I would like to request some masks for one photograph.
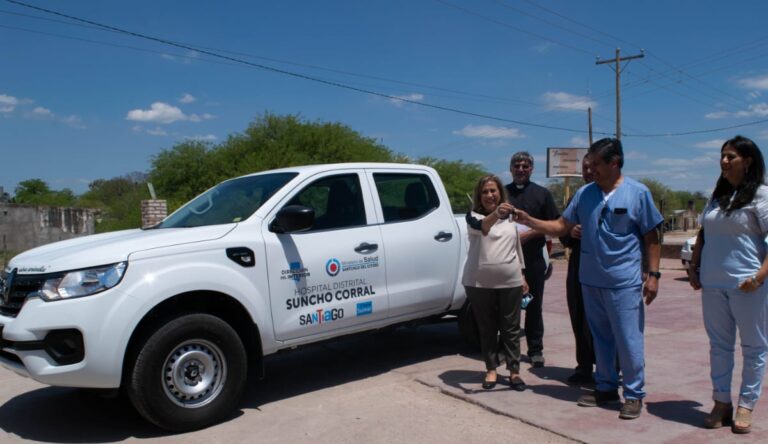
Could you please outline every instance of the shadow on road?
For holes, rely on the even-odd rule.
[[[381,374],[393,370],[444,356],[466,352],[463,348],[454,322],[443,322],[351,336],[296,350],[290,353],[273,355],[265,359],[266,378],[260,381],[253,377],[241,403],[241,409],[257,409],[262,405]],[[6,401],[0,408],[0,429],[24,439],[46,442],[69,443],[84,442],[95,443],[121,441],[130,438],[150,438],[170,435],[145,421],[133,408],[125,395],[114,399],[104,399],[86,390],[70,388],[46,387],[21,394]],[[243,414],[241,410],[233,413],[231,420]]]
[[[703,428],[703,423],[706,413],[699,410],[702,404],[698,402],[689,400],[671,400],[673,401],[651,402],[646,403],[648,413],[654,415],[664,420],[676,422],[700,428]]]

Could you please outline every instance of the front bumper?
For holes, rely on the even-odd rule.
[[[98,388],[118,388],[121,380],[123,358],[134,320],[126,317],[127,313],[138,313],[142,310],[136,300],[113,289],[93,296],[54,302],[45,302],[38,298],[29,298],[16,317],[0,316],[0,365],[16,373],[49,385]]]

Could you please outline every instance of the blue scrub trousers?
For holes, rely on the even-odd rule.
[[[747,293],[737,289],[703,288],[702,293],[702,305],[704,324],[710,343],[710,353],[711,377],[713,388],[713,400],[731,404],[731,384],[734,365],[734,356],[736,333],[738,327],[743,359],[742,380],[740,388],[738,405],[752,410],[758,400],[765,371],[768,348],[767,326],[768,318],[768,286],[763,286],[755,291]]]
[[[625,399],[641,399],[645,397],[644,384],[644,308],[642,294],[642,286],[615,289],[599,288],[582,284],[584,306],[593,341],[596,363],[595,381],[597,391],[612,391],[618,389],[618,372],[615,365],[615,358],[618,353],[620,367],[623,377],[623,395]]]

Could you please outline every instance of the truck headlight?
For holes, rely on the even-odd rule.
[[[115,264],[93,268],[70,271],[48,279],[44,283],[40,295],[43,300],[48,301],[53,301],[88,296],[104,291],[117,285],[121,280],[127,267],[127,262],[121,262]]]

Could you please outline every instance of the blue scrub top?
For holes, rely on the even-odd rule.
[[[580,188],[562,215],[570,223],[581,224],[582,230],[579,277],[582,284],[602,288],[613,289],[637,286],[642,284],[642,258],[643,236],[663,222],[663,217],[656,208],[650,192],[646,186],[635,180],[624,176],[623,181],[610,197],[604,203],[603,193],[597,184],[593,182]]]
[[[760,185],[752,201],[740,209],[732,210],[728,216],[719,207],[718,202],[709,201],[703,212],[704,242],[701,259],[701,275],[700,280],[703,287],[711,288],[734,289],[739,283],[757,272],[765,259],[767,253],[765,238],[768,233],[768,186]]]

